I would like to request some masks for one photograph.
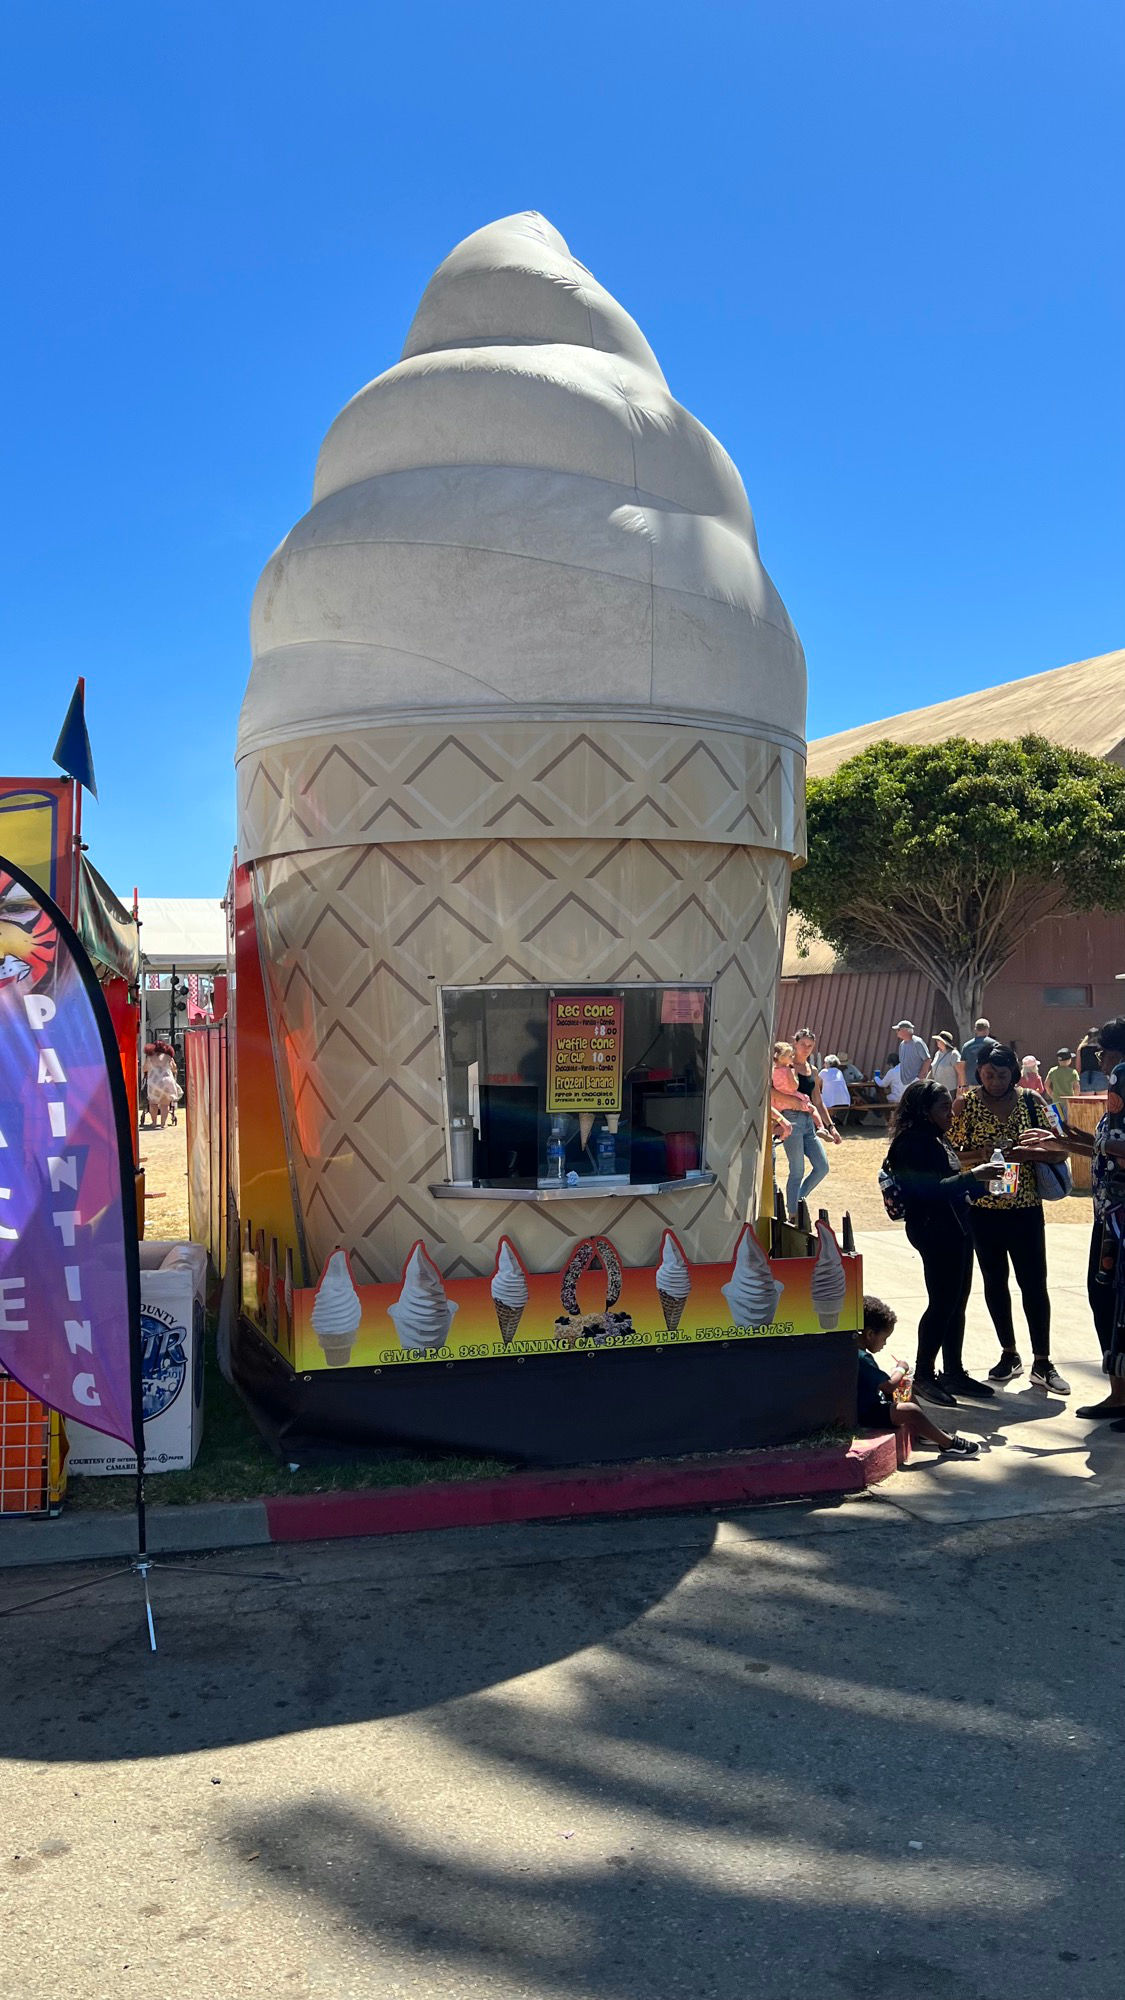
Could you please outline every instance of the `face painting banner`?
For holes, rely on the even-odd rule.
[[[109,1014],[87,955],[60,910],[27,876],[0,856],[0,1365],[46,1404],[136,1448],[133,1353],[134,1329],[139,1327],[139,1279],[132,1164],[124,1080]]]

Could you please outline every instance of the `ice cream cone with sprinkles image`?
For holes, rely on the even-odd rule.
[[[840,1250],[830,1226],[822,1218],[816,1224],[818,1242],[811,1283],[811,1299],[821,1330],[832,1331],[837,1327],[847,1294],[847,1278]]]
[[[667,1330],[671,1332],[677,1330],[691,1287],[691,1278],[686,1258],[673,1232],[666,1229],[662,1241],[662,1256],[656,1271],[656,1286]]]
[[[388,1308],[401,1346],[408,1351],[437,1351],[446,1345],[454,1316],[460,1308],[446,1296],[441,1274],[427,1254],[423,1242],[419,1241],[412,1248],[404,1269],[402,1287],[397,1302]]]
[[[362,1306],[353,1281],[347,1252],[337,1247],[330,1255],[315,1293],[311,1321],[329,1368],[349,1366],[362,1314]]]
[[[752,1327],[772,1324],[785,1284],[775,1278],[769,1261],[759,1242],[752,1225],[746,1224],[739,1238],[730,1279],[721,1289],[735,1326]]]
[[[502,1340],[506,1347],[514,1339],[529,1298],[529,1291],[526,1273],[514,1247],[506,1237],[501,1237],[497,1247],[497,1261],[490,1288]]]

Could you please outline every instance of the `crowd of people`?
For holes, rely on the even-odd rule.
[[[874,1422],[877,1413],[954,1456],[974,1456],[973,1442],[943,1430],[919,1405],[954,1408],[962,1398],[986,1400],[1025,1373],[1009,1282],[1015,1277],[1027,1330],[1030,1387],[1063,1398],[1071,1388],[1052,1361],[1044,1205],[1069,1191],[1068,1155],[1090,1157],[1094,1202],[1086,1289],[1107,1384],[1103,1399],[1076,1411],[1082,1418],[1111,1420],[1110,1428],[1125,1435],[1125,1019],[1091,1029],[1076,1052],[1062,1048],[1044,1077],[1036,1057],[1018,1055],[982,1017],[960,1049],[951,1033],[935,1031],[930,1048],[908,1019],[894,1023],[895,1060],[878,1079],[895,1111],[880,1176],[884,1202],[921,1258],[927,1301],[918,1328],[916,1357],[903,1394],[903,1368],[885,1377],[874,1358],[896,1323],[883,1301],[866,1299],[860,1375],[860,1422]],[[791,1217],[829,1171],[825,1143],[839,1142],[836,1116],[865,1102],[852,1091],[867,1082],[845,1052],[833,1053],[818,1067],[814,1032],[806,1029],[775,1046],[770,1102],[787,1164],[784,1201]],[[975,1262],[1000,1352],[985,1381],[970,1376],[963,1358],[966,1316]],[[1072,1098],[1105,1092],[1107,1107],[1092,1135],[1072,1125],[1068,1113]]]
[[[795,1218],[799,1203],[808,1199],[830,1171],[826,1145],[841,1142],[836,1117],[854,1113],[864,1122],[874,1118],[869,1095],[873,1086],[886,1106],[897,1107],[913,1083],[932,1080],[955,1098],[976,1085],[981,1051],[995,1042],[988,1019],[977,1018],[972,1036],[959,1049],[952,1031],[932,1030],[932,1049],[906,1018],[894,1024],[895,1047],[869,1080],[846,1051],[818,1057],[816,1032],[809,1028],[798,1029],[792,1040],[774,1044],[770,1102],[773,1142],[784,1150],[786,1165],[784,1176],[786,1209]],[[1077,1052],[1061,1047],[1044,1077],[1036,1056],[1017,1057],[1019,1088],[1037,1094],[1064,1118],[1069,1098],[1105,1091],[1108,1079],[1101,1065],[1099,1030],[1091,1027]]]

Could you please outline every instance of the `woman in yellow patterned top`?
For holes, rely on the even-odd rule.
[[[1062,1395],[1070,1388],[1050,1360],[1050,1316],[1043,1211],[1035,1174],[1036,1163],[1064,1159],[1066,1153],[1042,1096],[1019,1088],[1020,1060],[1010,1048],[995,1044],[981,1051],[977,1069],[978,1083],[957,1099],[948,1135],[964,1166],[972,1167],[988,1160],[996,1149],[1019,1166],[1016,1190],[1010,1195],[984,1194],[973,1203],[968,1218],[989,1312],[1001,1344],[1001,1359],[989,1372],[989,1380],[1007,1382],[1023,1372],[1014,1330],[1008,1276],[1010,1263],[1019,1287],[1034,1354],[1030,1382],[1035,1387]]]

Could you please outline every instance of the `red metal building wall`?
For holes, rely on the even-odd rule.
[[[1030,933],[998,979],[986,989],[984,1011],[997,1035],[1014,1040],[1021,1054],[1033,1053],[1048,1067],[1060,1046],[1075,1048],[1088,1028],[1125,1012],[1125,982],[1116,983],[1116,972],[1125,972],[1125,918],[1095,912],[1049,920]],[[1051,987],[1087,987],[1090,999],[1077,1005],[1061,1007],[1047,1004],[1044,993]]]
[[[809,1027],[816,1033],[821,1054],[846,1051],[869,1077],[875,1068],[883,1068],[895,1041],[891,1024],[904,1017],[913,1021],[918,1032],[928,1039],[932,1030],[947,1026],[945,1006],[936,1006],[933,984],[916,972],[838,973],[781,979],[777,1020],[777,1035],[788,1040],[799,1027]]]
[[[1075,1048],[1089,1027],[1125,1012],[1125,981],[1117,983],[1115,974],[1125,971],[1125,918],[1097,912],[1051,919],[1030,933],[999,977],[986,988],[982,1010],[998,1039],[1014,1042],[1019,1054],[1035,1054],[1046,1071],[1060,1046]],[[927,1041],[935,1029],[957,1029],[947,1002],[926,979],[913,971],[862,974],[844,972],[781,979],[776,1032],[788,1040],[802,1025],[814,1029],[821,1053],[845,1049],[867,1074],[883,1065],[892,1043],[891,1023],[908,1017]],[[1047,1002],[1048,988],[1085,988],[1087,997],[1075,1005],[1058,1006]]]

